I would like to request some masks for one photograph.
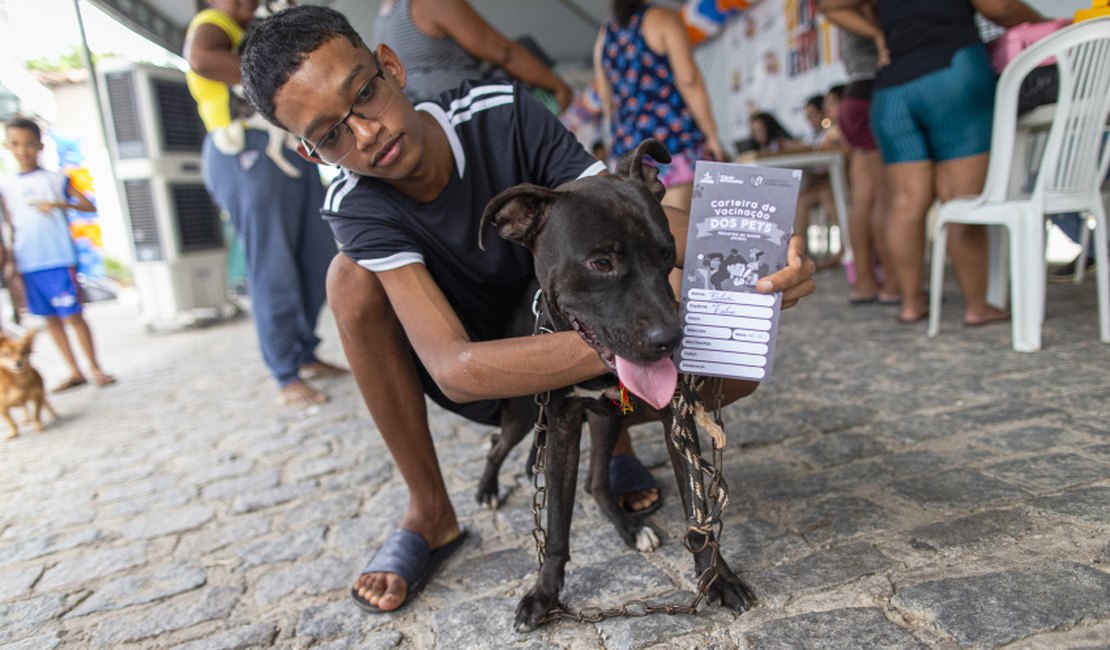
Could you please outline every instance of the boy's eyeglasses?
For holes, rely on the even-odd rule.
[[[310,157],[318,157],[329,163],[338,163],[354,149],[355,139],[352,129],[347,123],[352,116],[365,120],[374,120],[381,116],[391,103],[393,93],[382,87],[384,80],[384,70],[375,52],[370,52],[378,71],[361,86],[350,108],[344,117],[327,131],[314,145],[303,138],[301,142]]]

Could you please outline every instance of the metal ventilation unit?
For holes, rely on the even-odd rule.
[[[227,253],[218,209],[205,190],[201,174],[201,148],[206,133],[181,71],[151,65],[114,60],[99,62],[100,85],[109,138],[109,147],[127,214],[128,229],[135,262],[133,274],[140,301],[141,318],[148,327],[187,324],[220,316],[230,311],[227,289]]]

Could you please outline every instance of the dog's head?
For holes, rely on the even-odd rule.
[[[671,159],[663,145],[649,139],[621,159],[615,175],[579,179],[552,189],[526,184],[510,188],[490,200],[482,219],[482,232],[491,223],[504,238],[528,247],[534,255],[537,277],[551,307],[590,344],[630,390],[658,408],[670,401],[678,375],[670,358],[682,335],[677,308],[668,277],[675,264],[675,245],[660,201],[664,191],[656,168],[642,163],[645,154],[662,163]]]
[[[33,342],[38,330],[31,329],[25,335],[17,339],[0,334],[0,367],[14,374],[20,374],[31,368],[29,360],[33,349]]]

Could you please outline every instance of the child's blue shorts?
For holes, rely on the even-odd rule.
[[[80,313],[82,309],[80,289],[76,277],[76,269],[72,267],[62,267],[22,273],[25,295],[28,309],[32,314],[49,317],[51,316],[63,318]]]
[[[954,54],[949,66],[900,85],[874,90],[869,119],[885,164],[925,161],[939,162],[986,153],[990,150],[996,77],[983,44],[973,44],[960,49]]]

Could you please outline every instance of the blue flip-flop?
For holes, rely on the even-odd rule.
[[[622,505],[623,509],[630,515],[639,516],[646,516],[658,510],[662,505],[662,491],[652,475],[637,457],[632,455],[618,455],[611,458],[609,468],[610,490],[615,497],[622,497],[634,492],[644,491],[654,489],[659,491],[659,498],[648,507],[638,510],[631,509],[626,505]]]
[[[360,574],[373,573],[392,573],[401,577],[408,587],[405,601],[397,609],[386,611],[372,604],[364,598],[352,587],[351,596],[359,607],[370,613],[389,613],[401,610],[422,590],[437,567],[461,547],[468,535],[466,527],[460,527],[460,533],[453,541],[433,550],[429,549],[427,542],[419,533],[405,529],[399,529],[393,532],[374,555]]]

